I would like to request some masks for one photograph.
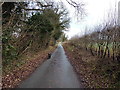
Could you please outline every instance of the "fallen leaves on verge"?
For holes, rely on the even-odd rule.
[[[97,57],[93,57],[95,56],[90,55],[90,53],[85,51],[84,49],[80,49],[73,47],[72,46],[72,45],[67,44],[63,46],[65,47],[64,48],[66,52],[66,54],[68,57],[70,62],[74,68],[76,72],[79,76],[81,82],[84,87],[91,88],[108,88],[111,82],[108,82],[110,81],[99,74],[99,73],[94,71],[93,69],[95,68],[94,66],[96,63]]]
[[[50,53],[54,51],[54,49],[50,49],[48,50],[42,51],[38,54],[40,55],[37,55],[35,59],[27,60],[26,63],[19,67],[15,68],[11,71],[2,77],[2,87],[5,88],[13,88],[17,87],[20,83],[22,81],[26,79],[26,77],[27,79],[29,75],[33,72],[34,72],[35,69],[46,60],[47,60],[47,56],[49,52]]]

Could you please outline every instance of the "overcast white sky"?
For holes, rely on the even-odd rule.
[[[72,21],[71,21],[69,30],[70,31],[66,32],[66,36],[67,34],[69,38],[73,37],[75,35],[80,35],[80,36],[84,34],[85,29],[86,25],[88,28],[91,28],[100,23],[104,22],[104,19],[108,17],[107,15],[108,11],[111,12],[109,11],[113,9],[114,11],[115,5],[115,1],[119,1],[117,0],[83,0],[86,5],[85,6],[86,11],[87,15],[88,16],[83,17],[85,18],[79,22],[76,22],[74,14],[74,8],[72,8],[65,0],[61,0],[65,3],[65,5],[68,9],[69,10]]]
[[[96,27],[95,26],[100,24],[101,23],[105,23],[103,22],[107,21],[108,15],[108,13],[110,13],[114,11],[115,9],[115,1],[117,6],[118,5],[118,1],[120,1],[120,0],[72,0],[75,1],[83,2],[85,4],[84,9],[85,7],[85,11],[87,15],[81,20],[79,21],[81,22],[77,22],[76,19],[77,17],[75,15],[75,10],[72,6],[68,4],[66,0],[54,0],[54,1],[58,2],[56,1],[60,1],[64,2],[64,3],[70,14],[71,19],[70,28],[67,29],[70,31],[65,32],[69,39],[74,36],[77,35],[81,36],[84,35],[86,26],[89,30],[90,28],[91,30],[90,32],[92,32],[92,31],[91,27],[92,28]]]

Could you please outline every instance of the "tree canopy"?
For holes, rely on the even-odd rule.
[[[36,5],[40,8],[38,9],[35,8],[31,9],[29,5],[31,3],[29,2],[4,2],[2,5],[2,12],[3,18],[2,16],[3,33],[2,37],[3,47],[3,65],[7,65],[8,63],[12,62],[18,58],[21,55],[28,51],[37,51],[41,49],[44,49],[50,46],[51,45],[55,45],[57,40],[65,33],[62,31],[67,30],[65,29],[69,27],[70,18],[69,20],[68,14],[69,14],[62,2],[57,3],[52,1],[48,4],[48,2],[40,1],[42,2],[32,2],[33,5]]]

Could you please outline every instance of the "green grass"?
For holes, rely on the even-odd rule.
[[[109,43],[111,44],[108,44],[108,48],[110,52],[110,55],[114,54],[113,53],[113,43]],[[98,43],[94,43],[94,45],[92,42],[92,49],[94,50],[98,50],[99,48]],[[103,43],[105,44],[100,46],[105,53],[106,47],[106,42]],[[115,53],[117,53],[120,48],[116,47],[118,48],[116,48]],[[87,47],[90,48],[91,44],[88,44]],[[120,45],[120,43],[117,43],[117,47],[118,46]]]

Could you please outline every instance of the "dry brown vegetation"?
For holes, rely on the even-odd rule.
[[[64,48],[66,52],[66,54],[68,57],[75,70],[78,74],[81,82],[82,82],[83,86],[87,87],[88,88],[111,88],[115,87],[119,88],[119,81],[118,83],[119,76],[116,75],[116,74],[120,69],[120,67],[110,59],[107,58],[103,59],[99,58],[96,56],[92,56],[91,53],[80,47],[79,48],[74,46],[69,43],[65,45],[64,44]],[[111,71],[112,70],[114,71]]]

